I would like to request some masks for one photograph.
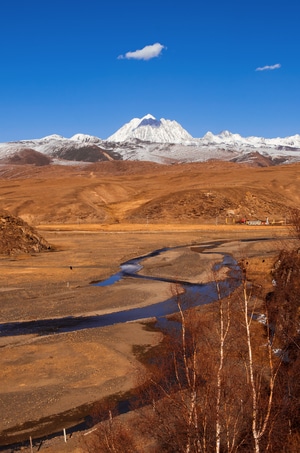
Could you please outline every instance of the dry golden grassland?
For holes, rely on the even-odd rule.
[[[254,284],[268,290],[270,283],[269,271],[282,242],[291,232],[284,226],[251,227],[243,225],[225,225],[226,211],[235,211],[236,217],[248,214],[253,216],[283,218],[289,206],[294,207],[299,201],[299,167],[295,165],[263,169],[215,163],[189,165],[163,166],[121,162],[80,167],[51,167],[35,168],[30,166],[0,169],[0,188],[1,206],[35,226],[52,247],[49,252],[0,257],[0,285],[1,323],[106,313],[151,304],[170,296],[170,285],[165,282],[128,279],[108,287],[94,287],[91,282],[105,279],[117,272],[122,262],[164,247],[188,246],[180,252],[145,262],[144,273],[199,281],[209,279],[213,260],[191,251],[190,246],[215,241],[226,241],[213,250],[214,259],[218,260],[218,253],[232,253],[237,260],[247,262],[247,273]],[[145,331],[143,323],[137,322],[55,335],[14,335],[0,338],[1,353],[0,360],[1,398],[0,437],[2,441],[15,440],[19,431],[24,437],[45,432],[46,422],[51,416],[100,399],[108,395],[128,390],[133,386],[141,365],[133,353],[133,346],[149,347],[161,341],[161,333]],[[273,237],[272,241],[259,241],[259,238]],[[23,426],[30,420],[36,428]],[[249,238],[257,240],[252,242],[240,242]],[[60,429],[67,426],[55,426]]]

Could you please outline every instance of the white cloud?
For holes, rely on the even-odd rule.
[[[166,47],[159,43],[154,43],[156,44],[145,46],[144,48],[137,50],[133,52],[128,52],[124,55],[122,55],[118,56],[118,59],[130,59],[145,60],[149,60],[153,58],[158,57],[161,53],[161,52]]]
[[[272,65],[270,66],[268,65],[261,67],[256,68],[256,71],[260,71],[273,70],[281,68],[281,64],[274,64],[276,65]]]

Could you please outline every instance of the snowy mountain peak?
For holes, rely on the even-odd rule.
[[[139,124],[136,129],[143,126],[160,127],[161,125],[162,124],[160,120],[158,120],[150,115],[149,116],[142,118],[141,122]]]
[[[205,140],[212,141],[215,136],[211,131],[208,131],[202,138],[202,140]]]
[[[66,140],[64,139],[66,138],[61,135],[55,134],[51,134],[53,135],[49,135],[42,138],[41,140],[51,141],[52,140]]]
[[[69,139],[72,140],[73,140],[77,142],[88,143],[97,143],[101,142],[101,139],[95,136],[84,134],[79,133],[74,135]]]
[[[233,133],[227,130],[225,130],[220,133],[216,135],[215,136],[212,132],[208,132],[202,137],[204,138],[200,139],[207,143],[220,144],[227,144],[227,145],[231,144],[233,145],[244,141],[248,139],[244,139],[238,134]]]
[[[230,131],[226,130],[223,130],[219,135],[219,136],[229,138],[227,137],[232,137],[233,135]]]
[[[155,120],[157,119],[151,114],[148,114],[146,115],[142,118],[141,117],[141,121],[144,120],[150,119]]]
[[[133,119],[122,127],[114,134],[107,139],[107,141],[114,142],[125,142],[133,139],[137,139],[144,141],[158,143],[185,143],[194,139],[192,137],[178,122],[174,121],[166,120],[162,118],[158,120],[150,114],[149,114],[141,118],[135,118]]]

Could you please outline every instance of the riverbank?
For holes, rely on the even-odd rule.
[[[44,254],[0,259],[0,282],[1,322],[7,322],[68,316],[80,316],[92,313],[105,313],[154,303],[170,295],[170,284],[163,282],[137,281],[129,280],[110,287],[99,288],[90,285],[90,281],[103,280],[119,270],[119,264],[130,258],[142,255],[158,248],[190,244],[194,246],[215,239],[221,232],[213,230],[210,235],[206,228],[205,233],[197,231],[184,232],[164,231],[158,234],[127,232],[120,234],[97,232],[45,231],[44,235],[55,251]],[[142,322],[87,330],[60,335],[28,336],[0,337],[2,352],[0,360],[2,413],[0,429],[2,443],[16,440],[18,432],[23,438],[38,437],[40,431],[32,429],[34,424],[38,428],[38,421],[81,405],[90,403],[110,394],[127,391],[133,386],[141,366],[133,352],[134,346],[149,348],[161,340],[160,333],[146,331]],[[145,260],[143,273],[164,277],[171,276],[184,280],[202,281],[210,277],[211,267],[218,258],[217,251],[232,252],[240,257],[253,256],[273,256],[278,248],[278,230],[268,230],[274,234],[275,242],[238,243],[235,231],[231,242],[211,251],[215,255],[200,255],[189,248],[173,251],[166,255]],[[63,427],[57,419],[56,426],[58,430],[69,427],[65,419]],[[255,230],[256,236],[265,236],[266,229]],[[226,231],[225,237],[230,241],[230,230]]]

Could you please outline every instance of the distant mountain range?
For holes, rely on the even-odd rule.
[[[93,162],[111,160],[125,160],[148,161],[167,164],[190,162],[201,162],[213,159],[248,163],[252,165],[265,166],[296,162],[300,162],[300,134],[283,138],[243,137],[225,130],[218,135],[208,132],[201,138],[193,138],[178,122],[164,119],[158,120],[149,114],[141,118],[134,118],[105,140],[89,135],[77,134],[70,138],[65,138],[58,135],[51,135],[40,139],[26,140],[4,143],[0,143],[0,164],[24,164],[47,165],[51,163],[64,164],[74,164],[80,162]]]

